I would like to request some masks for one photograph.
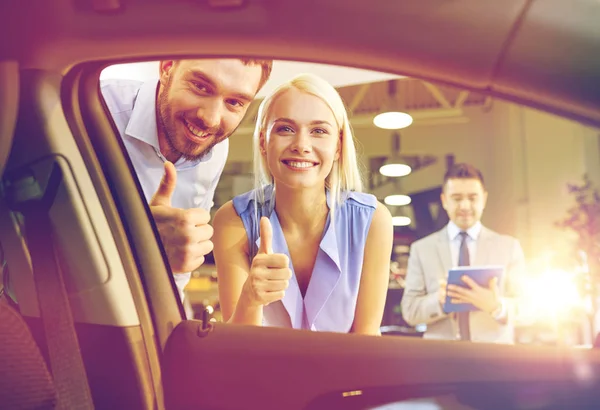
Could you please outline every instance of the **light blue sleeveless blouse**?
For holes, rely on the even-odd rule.
[[[342,193],[342,199],[335,212],[335,224],[331,224],[330,217],[328,217],[310,281],[303,299],[294,273],[283,300],[264,307],[263,324],[267,326],[288,327],[298,329],[309,329],[315,331],[349,332],[353,324],[364,256],[364,248],[377,201],[373,195],[353,192]],[[290,256],[283,232],[274,208],[273,187],[269,186],[264,189],[264,199],[261,204],[254,190],[233,198],[233,204],[244,225],[250,245],[254,245],[250,255],[255,255],[260,245],[259,230],[259,221],[261,216],[269,216],[273,231],[273,251]],[[327,191],[327,202],[331,210],[331,198]],[[290,257],[290,268],[293,272],[292,262]]]

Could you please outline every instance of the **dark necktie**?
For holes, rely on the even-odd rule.
[[[460,232],[461,242],[459,251],[458,266],[470,266],[470,257],[468,248],[467,243],[468,236],[467,232]],[[461,340],[469,341],[470,339],[469,316],[469,312],[459,312],[457,317],[458,321],[459,328],[459,332]]]

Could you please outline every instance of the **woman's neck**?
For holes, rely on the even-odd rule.
[[[278,186],[275,190],[275,208],[278,218],[283,229],[288,232],[303,232],[308,233],[314,230],[322,230],[329,211],[325,189],[324,187],[319,187],[303,189],[293,189],[283,186]]]

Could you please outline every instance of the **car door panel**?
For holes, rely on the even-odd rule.
[[[19,278],[12,282],[23,315],[46,358],[45,337],[37,303],[37,295],[27,249],[27,238],[22,235],[19,212],[11,212],[7,204],[18,200],[27,189],[43,192],[51,170],[58,166],[62,175],[56,196],[49,210],[54,241],[45,245],[54,249],[65,281],[80,347],[95,405],[99,408],[156,408],[160,402],[160,392],[155,387],[159,378],[153,374],[148,353],[154,345],[150,321],[143,332],[138,313],[140,304],[146,303],[144,299],[134,301],[121,257],[123,253],[117,246],[108,223],[106,202],[102,204],[89,175],[78,146],[72,136],[62,108],[61,91],[62,76],[49,72],[24,70],[20,74],[22,80],[19,113],[12,151],[3,176],[2,204],[2,219],[11,229],[2,233],[2,243],[8,235],[13,243],[21,243],[21,251],[11,256],[11,277]],[[19,257],[20,263],[12,264]]]
[[[278,409],[331,408],[332,403],[344,404],[340,408],[347,408],[345,403],[374,403],[386,396],[385,392],[376,393],[386,387],[393,390],[390,399],[400,400],[450,392],[460,394],[469,385],[479,385],[481,390],[491,389],[497,384],[514,383],[526,390],[526,386],[578,386],[589,392],[598,380],[579,378],[575,369],[582,364],[592,375],[599,371],[600,357],[596,351],[560,349],[537,346],[519,346],[422,340],[412,338],[351,335],[221,324],[211,325],[206,330],[200,321],[188,320],[180,324],[171,334],[163,358],[166,408],[182,408],[238,409],[247,408]],[[372,399],[359,398],[364,393]]]

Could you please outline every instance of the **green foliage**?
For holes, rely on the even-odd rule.
[[[587,175],[585,175],[582,184],[568,184],[567,187],[570,194],[574,196],[575,201],[575,205],[570,208],[567,213],[567,217],[555,224],[559,227],[577,233],[577,240],[576,249],[583,251],[587,254],[587,260],[590,269],[590,273],[597,279],[600,274],[600,235],[600,195],[598,191],[593,185]]]

